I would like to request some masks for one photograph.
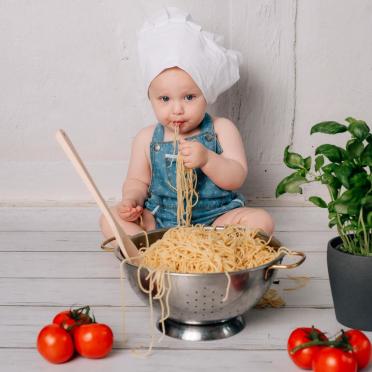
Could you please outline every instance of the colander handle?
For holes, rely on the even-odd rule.
[[[295,251],[291,251],[290,255],[293,256],[291,255],[301,256],[301,257],[297,262],[289,264],[276,264],[272,265],[266,269],[265,276],[265,280],[268,280],[268,277],[270,270],[279,269],[292,269],[297,267],[302,264],[305,260],[306,259],[306,255],[302,252]]]
[[[106,245],[115,240],[116,240],[115,237],[110,237],[112,238],[109,238],[102,242],[101,247],[102,250],[106,252],[113,252],[114,250],[114,248]]]

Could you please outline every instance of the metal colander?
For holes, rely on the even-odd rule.
[[[191,339],[207,339],[225,337],[235,333],[244,327],[244,321],[242,316],[258,302],[271,285],[277,269],[287,269],[299,266],[305,259],[304,253],[300,252],[291,253],[302,257],[298,262],[286,265],[280,265],[285,255],[281,254],[274,260],[258,267],[229,273],[231,280],[228,298],[224,301],[227,285],[227,276],[223,273],[185,274],[181,273],[170,273],[172,287],[169,298],[170,316],[167,322],[167,334],[185,339],[185,330],[198,329],[205,331],[206,327],[211,330],[221,329],[219,336],[213,337],[211,331],[207,332],[208,336],[202,335],[198,332],[192,335]],[[148,305],[148,294],[143,293],[139,287],[137,280],[137,266],[128,263],[123,265],[130,284],[135,293]],[[148,238],[150,244],[161,238],[168,229],[159,229],[148,232]],[[141,233],[132,237],[132,240],[138,248],[146,246],[145,234]],[[144,288],[148,288],[148,283],[145,278],[148,272],[144,268],[141,272],[141,283]],[[281,246],[280,242],[273,237],[270,242],[270,246],[277,248]],[[118,247],[113,250],[116,257],[121,261],[123,257]],[[112,238],[102,243],[102,248],[107,250],[106,244],[113,240]],[[154,301],[154,307],[158,312],[160,308],[158,301]],[[268,240],[266,235],[260,234],[263,239]],[[213,227],[220,230],[224,227]]]

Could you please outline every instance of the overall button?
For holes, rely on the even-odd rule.
[[[160,145],[159,144],[155,144],[154,147],[154,151],[158,152],[160,149]]]
[[[209,142],[213,140],[214,138],[214,137],[211,133],[207,133],[205,136],[205,139]]]

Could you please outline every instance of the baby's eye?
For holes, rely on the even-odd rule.
[[[170,101],[169,100],[169,97],[167,96],[164,96],[160,97],[161,101],[166,102]]]
[[[195,99],[195,95],[190,94],[185,96],[185,100],[189,101],[193,100],[194,97]]]

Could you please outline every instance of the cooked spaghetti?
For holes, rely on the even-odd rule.
[[[195,170],[190,168],[185,167],[182,156],[179,152],[176,154],[176,149],[178,148],[179,138],[179,126],[175,126],[173,145],[174,152],[173,155],[177,156],[176,159],[176,187],[170,185],[172,189],[177,192],[177,222],[178,226],[190,226],[192,215],[192,208],[198,203],[198,194],[196,190],[197,180],[197,176]]]
[[[196,225],[191,227],[177,227],[169,229],[160,240],[153,243],[150,247],[140,249],[142,259],[141,266],[156,270],[179,273],[207,273],[230,272],[248,269],[262,265],[273,260],[281,251],[270,246],[269,243],[259,236],[255,230],[249,231],[239,226],[231,225],[219,230],[207,230],[201,225]]]

